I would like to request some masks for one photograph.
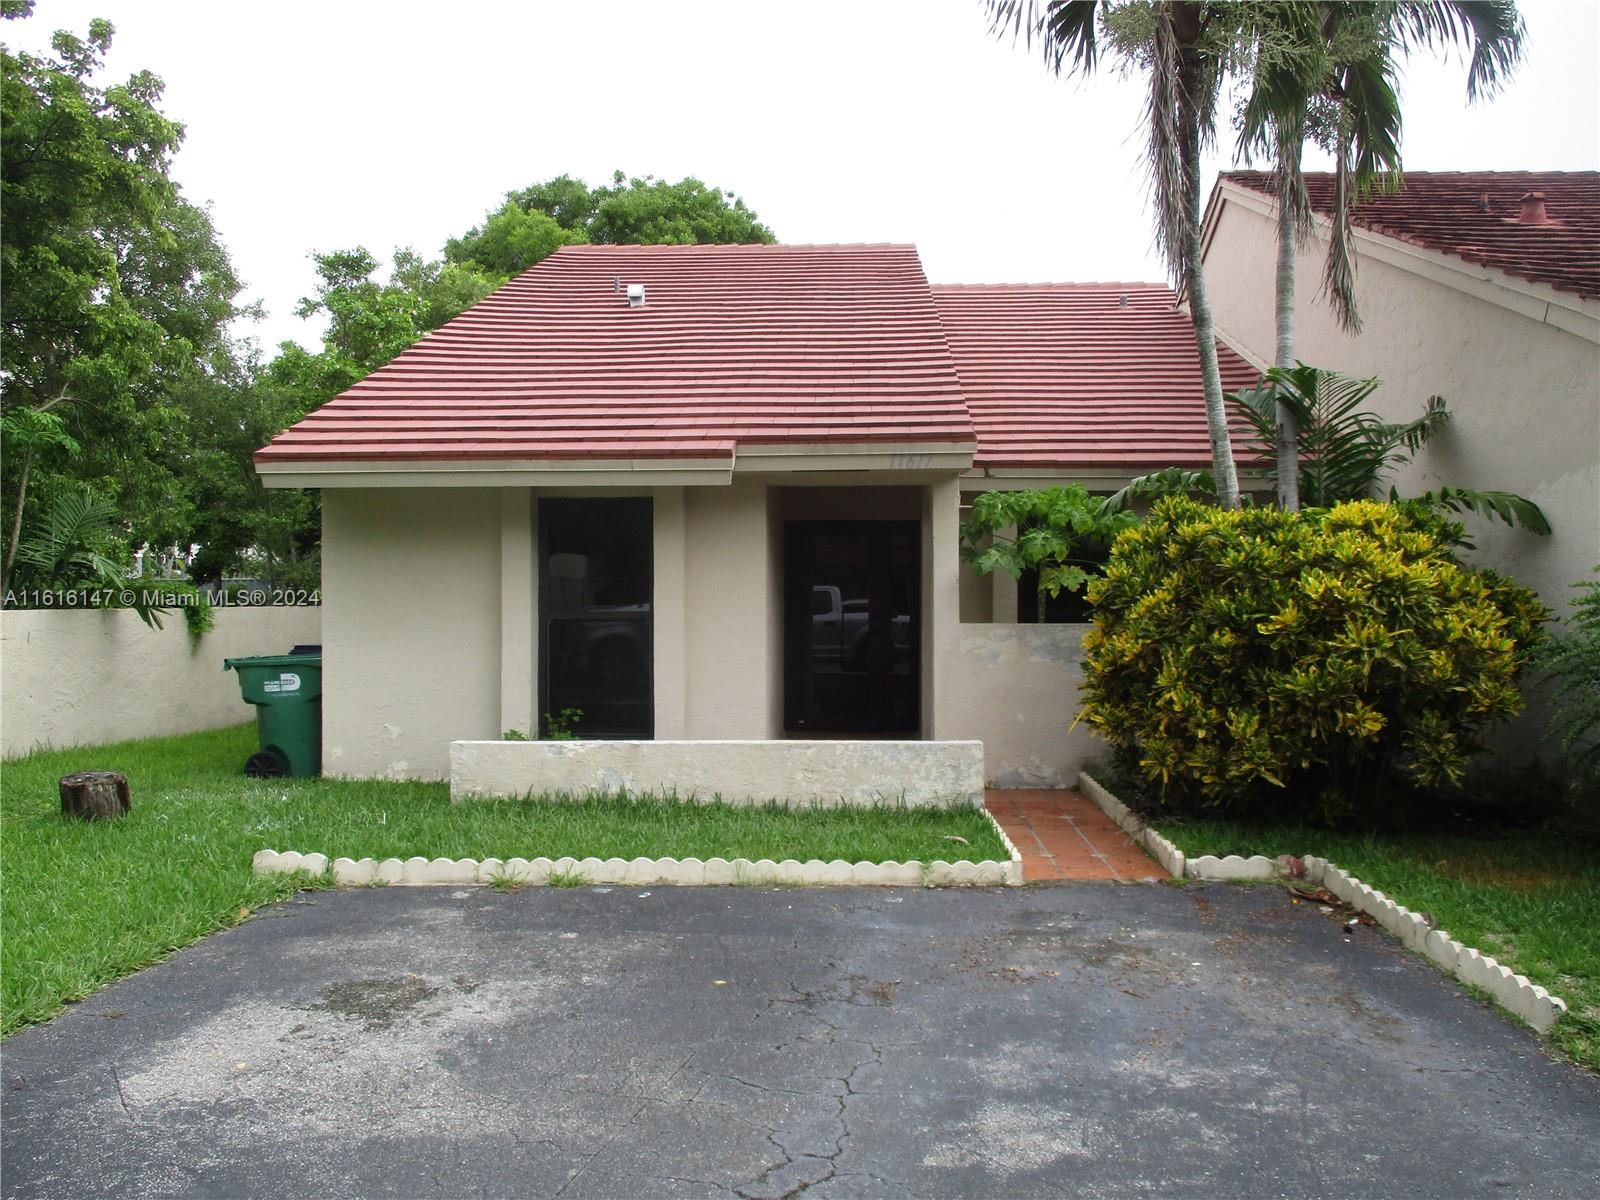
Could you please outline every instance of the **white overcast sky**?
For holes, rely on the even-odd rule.
[[[688,174],[741,195],[784,242],[915,242],[933,282],[1160,280],[1141,166],[1141,85],[1106,72],[1085,83],[1051,78],[1034,52],[989,36],[980,0],[816,0],[798,5],[742,0],[421,3],[279,0],[41,0],[32,19],[0,25],[0,36],[12,47],[42,49],[56,27],[83,33],[94,15],[117,26],[107,79],[147,67],[166,81],[165,111],[188,129],[174,172],[191,199],[208,203],[250,297],[264,301],[269,319],[245,332],[269,348],[289,337],[315,348],[319,329],[291,315],[315,281],[308,253],[363,244],[384,260],[396,245],[436,255],[445,238],[475,225],[510,189],[565,173],[599,183],[617,169],[674,180]],[[1405,162],[1409,170],[1600,168],[1600,5],[1591,0],[1524,0],[1530,42],[1522,70],[1498,99],[1467,108],[1462,62],[1414,59],[1404,74]],[[1211,168],[1231,165],[1231,147]]]

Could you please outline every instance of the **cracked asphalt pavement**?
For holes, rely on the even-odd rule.
[[[1370,928],[1347,940],[1336,921],[1274,887],[1093,885],[1001,890],[387,888],[304,894],[102,992],[4,1044],[0,1189],[6,1198],[395,1196],[672,1197],[1336,1197],[1589,1196],[1600,1178],[1600,1080],[1547,1056],[1536,1039]]]

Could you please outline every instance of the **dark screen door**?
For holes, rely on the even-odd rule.
[[[541,498],[539,502],[540,714],[559,715],[570,708],[581,714],[570,725],[579,737],[653,737],[652,508],[649,498]]]
[[[792,733],[823,735],[863,733],[914,734],[919,730],[920,530],[915,522],[863,521],[859,522],[791,522],[785,528],[785,729]]]

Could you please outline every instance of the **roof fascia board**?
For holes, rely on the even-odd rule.
[[[273,462],[256,464],[265,488],[340,487],[366,488],[469,487],[598,487],[725,486],[731,484],[732,464],[728,458],[708,459],[658,460],[425,461],[407,460],[334,462]]]
[[[1216,340],[1225,345],[1248,364],[1264,375],[1274,364],[1245,347],[1243,341],[1236,338],[1214,322],[1213,329]]]
[[[919,471],[940,470],[963,471],[971,468],[976,447],[975,442],[959,443],[773,444],[739,446],[734,467],[734,473],[759,473],[763,474],[829,471]]]
[[[1153,473],[1155,469],[1135,471],[1115,468],[997,468],[977,468],[962,475],[959,482],[962,492],[968,494],[984,491],[1003,491],[1022,490],[1081,482],[1092,491],[1118,489],[1144,475]],[[1272,491],[1272,483],[1268,471],[1260,468],[1238,468],[1241,489],[1251,492]]]
[[[1367,252],[1372,258],[1542,323],[1546,323],[1592,342],[1600,343],[1600,301],[1588,301],[1545,285],[1522,279],[1495,268],[1472,263],[1456,255],[1418,245],[1352,225],[1358,255]],[[1231,202],[1271,220],[1275,203],[1273,198],[1220,177],[1205,219],[1202,259],[1209,251],[1224,205]],[[1331,229],[1331,219],[1321,214],[1313,214],[1318,235],[1325,239]]]

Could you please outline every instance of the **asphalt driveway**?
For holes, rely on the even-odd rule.
[[[6,1197],[369,1196],[691,1197],[1368,1196],[1580,1196],[1600,1181],[1600,1080],[1545,1056],[1537,1040],[1371,929],[1347,941],[1335,921],[1271,888],[1090,885],[1004,891],[669,889],[366,889],[309,895],[256,916],[6,1042],[3,1055],[3,1192]]]

